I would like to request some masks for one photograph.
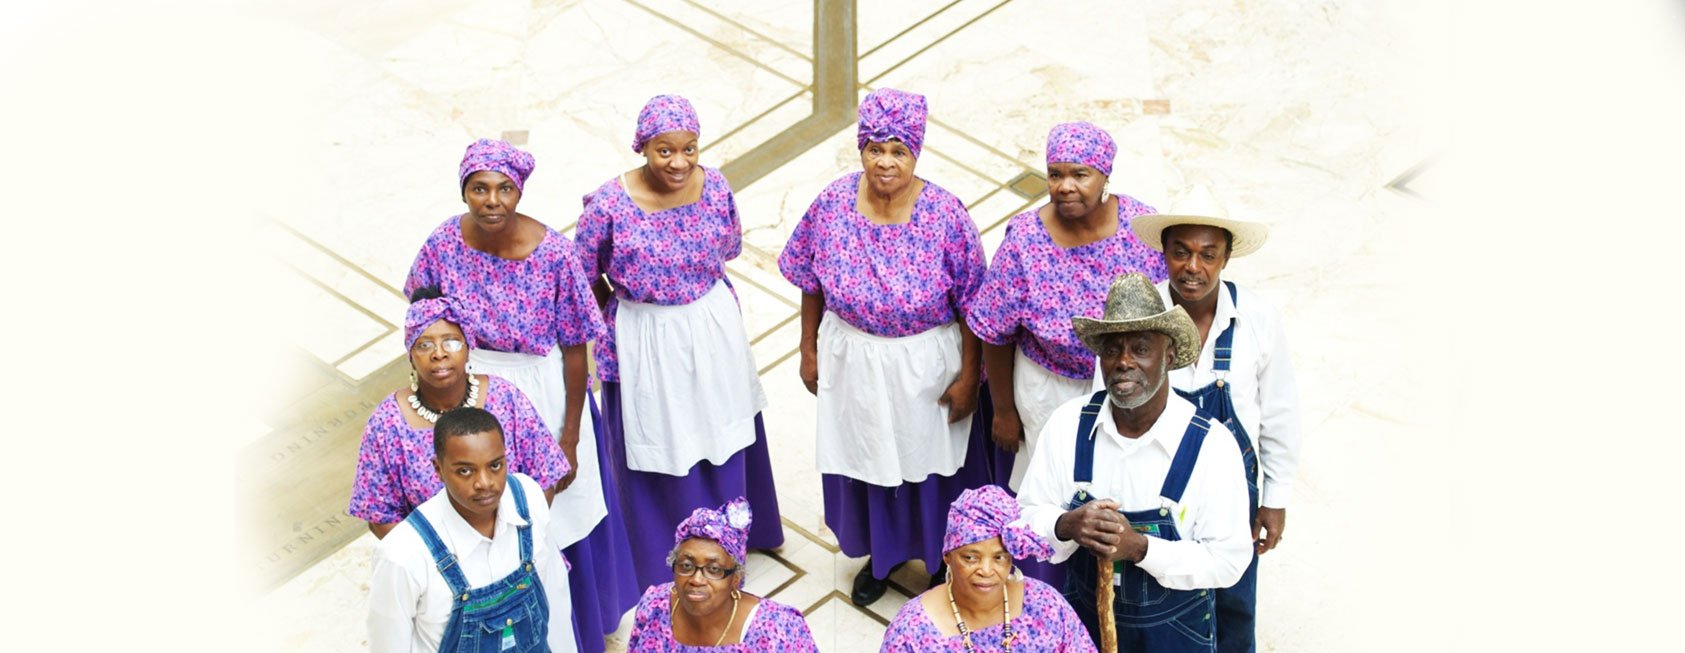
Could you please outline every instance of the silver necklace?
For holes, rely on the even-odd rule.
[[[419,398],[418,393],[412,393],[408,398],[408,402],[417,414],[430,423],[436,423],[439,418],[440,414],[431,410],[424,405]],[[468,390],[460,407],[469,407],[474,405],[477,399],[480,384],[475,375],[468,374]]]

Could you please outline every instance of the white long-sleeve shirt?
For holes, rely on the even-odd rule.
[[[425,516],[446,548],[457,557],[459,566],[470,588],[483,587],[508,575],[521,564],[517,527],[527,523],[519,516],[512,493],[524,488],[532,524],[533,563],[549,604],[548,644],[553,652],[575,652],[567,571],[558,549],[549,544],[545,534],[550,513],[539,483],[522,474],[510,473],[499,505],[492,538],[486,538],[465,521],[451,505],[445,489],[415,508]],[[451,613],[453,593],[437,567],[434,558],[416,530],[406,522],[399,523],[376,547],[370,584],[369,643],[371,652],[437,652]]]
[[[1180,502],[1167,506],[1181,540],[1169,541],[1150,535],[1146,555],[1137,565],[1169,589],[1222,588],[1235,584],[1252,560],[1248,494],[1239,449],[1232,435],[1219,423],[1212,422]],[[1156,510],[1165,506],[1160,491],[1196,407],[1172,392],[1164,412],[1149,430],[1134,440],[1120,435],[1107,406],[1096,421],[1093,479],[1087,491],[1096,498],[1116,500],[1124,511]],[[1082,407],[1090,400],[1085,395],[1056,408],[1039,438],[1018,497],[1028,524],[1054,546],[1053,563],[1066,561],[1078,548],[1077,542],[1057,538],[1054,526],[1077,488],[1073,475],[1076,436]]]
[[[1216,313],[1198,360],[1194,365],[1171,371],[1169,379],[1173,387],[1185,391],[1193,391],[1215,382],[1218,377],[1214,369],[1214,353],[1217,339],[1233,318],[1237,318],[1231,353],[1230,370],[1226,375],[1237,418],[1258,453],[1262,475],[1260,489],[1262,506],[1274,508],[1287,508],[1300,458],[1302,435],[1297,388],[1284,330],[1277,309],[1257,293],[1237,284],[1241,300],[1238,309],[1226,284],[1219,284]],[[1173,305],[1167,281],[1156,286],[1167,307]]]

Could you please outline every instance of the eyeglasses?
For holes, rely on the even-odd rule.
[[[712,565],[698,566],[688,560],[682,560],[674,563],[673,570],[676,576],[683,577],[690,577],[700,570],[705,578],[712,580],[721,580],[738,571],[739,567],[724,568]]]
[[[442,347],[445,352],[450,353],[456,353],[462,351],[466,346],[463,340],[452,338],[447,338],[442,341]],[[431,354],[435,348],[435,342],[430,340],[418,340],[413,347],[413,351],[424,354]]]

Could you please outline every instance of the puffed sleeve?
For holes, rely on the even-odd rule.
[[[657,610],[655,605],[661,594],[669,591],[670,584],[658,584],[647,589],[634,610],[634,626],[627,645],[626,651],[665,651],[670,649],[674,643],[660,628],[659,621],[662,617],[661,611]]]
[[[817,224],[827,212],[827,193],[823,192],[814,201],[799,222],[778,258],[778,266],[784,277],[806,294],[816,295],[821,293],[821,286],[813,267],[817,244]]]
[[[792,607],[763,600],[761,610],[770,610],[774,616],[769,627],[772,631],[767,638],[771,646],[765,650],[772,650],[781,653],[817,653],[818,647],[802,614]],[[762,638],[756,637],[757,642]]]
[[[395,407],[389,400],[378,406],[366,424],[359,450],[354,476],[353,487],[347,511],[350,515],[371,523],[388,524],[401,521],[406,515],[399,470],[388,462],[393,452],[388,450],[391,442],[389,434],[393,418],[389,409]]]
[[[723,192],[724,211],[726,222],[719,245],[720,261],[731,261],[741,254],[742,233],[740,218],[733,192],[727,180],[718,171],[710,170],[710,174],[718,177],[718,182]]]
[[[1156,213],[1156,209],[1134,198],[1118,194],[1119,206],[1119,230],[1125,237],[1127,243],[1124,256],[1126,265],[1143,273],[1155,284],[1162,282],[1168,278],[1168,270],[1162,253],[1149,247],[1138,239],[1130,228],[1130,222],[1137,216]]]
[[[404,283],[403,290],[406,299],[418,288],[430,286],[442,286],[440,275],[441,263],[440,258],[441,254],[439,238],[440,229],[436,229],[425,241],[417,253]],[[447,221],[446,224],[454,224],[454,221]]]
[[[496,393],[498,403],[505,407],[508,423],[503,425],[509,450],[515,454],[510,461],[511,470],[529,476],[543,488],[552,487],[570,472],[571,468],[560,446],[523,392],[511,383],[499,377],[488,376],[489,391]]]
[[[557,344],[563,347],[582,345],[601,336],[605,330],[603,319],[590,288],[590,282],[581,267],[577,250],[567,241],[567,237],[559,233],[555,236],[564,240],[563,252],[556,264],[558,285],[556,330]]]
[[[595,282],[608,268],[613,247],[612,230],[612,217],[609,212],[603,209],[603,202],[598,200],[614,182],[610,182],[583,197],[583,211],[577,222],[573,237],[576,245],[577,256],[582,273],[588,285]]]
[[[964,307],[981,286],[987,269],[987,264],[977,228],[963,204],[956,198],[951,197],[950,220],[950,235],[943,247],[946,272],[953,281],[950,304],[956,315],[964,315]]]
[[[1003,242],[985,273],[981,285],[966,304],[966,324],[981,340],[993,345],[1007,345],[1016,343],[1023,319],[1023,298],[1028,294],[1024,286],[1019,243],[1015,240],[1009,223]]]
[[[1048,615],[1050,623],[1046,626],[1058,635],[1060,646],[1057,653],[1098,653],[1090,635],[1071,606],[1057,591],[1042,583],[1039,591],[1045,593],[1044,598],[1051,608]]]
[[[919,598],[915,597],[900,608],[886,629],[883,641],[880,647],[880,653],[924,653],[930,649],[928,638],[922,634],[919,626],[919,613],[922,609]]]

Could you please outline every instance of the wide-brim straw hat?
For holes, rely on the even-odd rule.
[[[1135,216],[1129,226],[1139,241],[1157,251],[1164,251],[1162,237],[1164,229],[1178,225],[1201,225],[1217,227],[1228,231],[1234,238],[1229,256],[1233,258],[1247,255],[1260,249],[1268,237],[1268,226],[1261,223],[1230,219],[1224,209],[1204,186],[1196,186],[1180,201],[1174,203],[1168,212]]]
[[[1098,355],[1101,349],[1101,341],[1107,334],[1144,331],[1155,331],[1169,336],[1175,344],[1175,357],[1169,369],[1178,369],[1195,363],[1199,356],[1201,344],[1195,324],[1182,306],[1174,306],[1166,311],[1162,298],[1151,281],[1142,273],[1129,273],[1115,279],[1109,289],[1102,317],[1098,319],[1079,316],[1072,318],[1073,328],[1086,347]]]

